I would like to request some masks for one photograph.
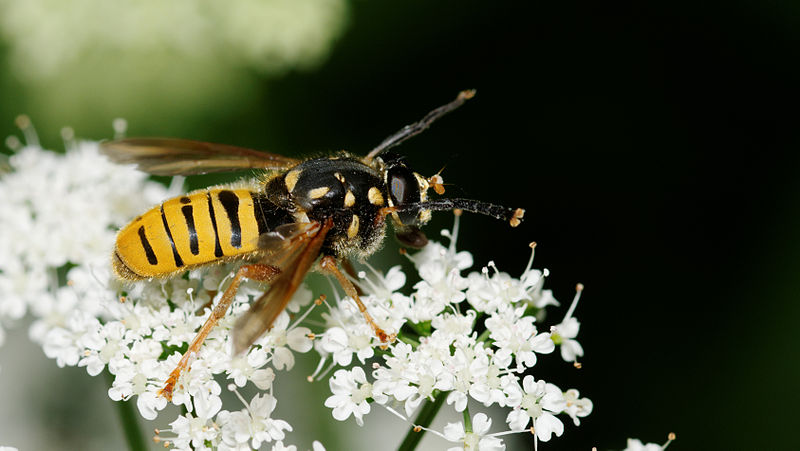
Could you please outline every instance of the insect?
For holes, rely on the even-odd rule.
[[[102,152],[118,163],[135,163],[141,170],[158,175],[185,175],[248,169],[265,169],[261,177],[230,186],[214,186],[169,199],[139,216],[119,231],[112,257],[112,267],[117,277],[126,282],[173,277],[188,270],[229,261],[242,261],[242,264],[160,392],[169,400],[181,374],[219,319],[225,315],[243,278],[270,283],[269,287],[236,322],[232,338],[234,353],[241,353],[271,327],[307,274],[316,265],[321,272],[334,276],[359,309],[381,343],[390,343],[395,338],[378,326],[359,297],[358,291],[341,270],[349,266],[349,258],[363,259],[374,253],[383,241],[388,217],[401,244],[415,248],[422,248],[428,241],[420,227],[429,221],[432,211],[460,209],[483,214],[507,221],[514,228],[522,219],[525,211],[468,199],[427,197],[430,189],[441,195],[444,191],[441,175],[425,178],[410,169],[403,158],[389,150],[426,129],[437,119],[460,106],[476,93],[470,90],[461,92],[453,101],[433,110],[420,120],[399,130],[361,158],[346,152],[302,160],[239,147],[188,140],[160,138],[134,138],[105,142],[101,146]]]

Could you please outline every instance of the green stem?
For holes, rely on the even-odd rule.
[[[462,414],[464,422],[465,428],[465,432],[467,433],[471,433],[473,432],[472,428],[471,419],[468,407],[466,407]]]
[[[486,341],[489,337],[491,333],[492,332],[488,329],[486,329],[478,336],[477,341],[478,343]]]
[[[134,404],[131,400],[123,401],[111,401],[116,406],[118,414],[129,449],[133,451],[147,450],[147,442],[140,427],[136,410]],[[104,372],[108,387],[111,387],[114,377],[107,369]]]
[[[410,328],[415,331],[418,336],[423,336],[430,335],[430,331],[429,330],[425,330],[422,326],[414,323],[410,321],[409,321],[404,325],[406,325]]]
[[[397,339],[407,344],[411,345],[415,349],[419,346],[419,342],[409,337],[400,335],[402,336],[397,336]]]
[[[414,430],[417,425],[425,428],[429,427],[445,400],[448,392],[439,392],[434,395],[434,400],[426,399],[414,423],[407,433],[403,441],[397,451],[414,451],[425,434],[424,428],[418,432]]]

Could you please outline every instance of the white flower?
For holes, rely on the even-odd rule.
[[[494,340],[496,346],[515,356],[518,364],[517,371],[522,371],[535,365],[537,360],[536,353],[550,353],[556,348],[548,333],[538,333],[534,324],[535,318],[528,316],[519,318],[513,310],[507,309],[502,312],[498,312],[486,320],[486,326],[490,332],[490,338]]]
[[[371,270],[372,276],[367,276],[366,272],[360,272],[358,275],[366,291],[382,301],[394,301],[405,296],[397,291],[405,285],[406,280],[406,276],[399,265],[393,267],[384,275],[375,269],[367,263],[367,267]]]
[[[367,382],[365,372],[359,367],[355,367],[350,371],[342,369],[336,371],[329,382],[330,388],[333,395],[326,399],[325,406],[333,409],[332,413],[334,418],[340,421],[346,420],[351,414],[355,417],[356,421],[359,426],[363,426],[363,416],[370,412],[370,406],[367,400],[372,397],[372,385]]]
[[[562,359],[568,362],[573,362],[584,355],[584,350],[578,341],[574,339],[578,335],[580,324],[576,318],[572,317],[567,319],[563,322],[553,327],[551,330],[553,342],[560,345],[560,351]]]
[[[482,403],[487,407],[495,403],[501,405],[505,405],[506,396],[503,390],[505,376],[501,376],[501,369],[492,362],[485,365],[481,365],[482,369],[479,373],[473,375],[473,381],[468,394],[474,399]]]
[[[623,451],[663,451],[663,446],[655,443],[650,443],[644,444],[638,439],[628,438],[626,447]]]
[[[246,409],[236,412],[221,411],[216,418],[222,426],[222,440],[225,445],[234,449],[241,449],[240,446],[249,442],[253,449],[258,449],[263,442],[279,441],[285,438],[285,431],[292,431],[291,425],[285,421],[269,418],[278,400],[267,394],[257,395],[246,405]]]
[[[265,343],[271,348],[273,365],[278,370],[290,370],[294,365],[295,360],[292,351],[303,353],[309,351],[313,346],[312,340],[307,337],[312,331],[305,327],[296,327],[290,330],[286,330],[289,326],[289,316],[286,312],[282,312],[275,321],[271,330],[255,343]]]
[[[506,420],[512,430],[520,431],[525,429],[531,421],[538,439],[542,441],[549,441],[553,433],[560,437],[564,430],[563,423],[553,415],[563,411],[566,406],[563,394],[559,388],[552,384],[548,384],[541,380],[535,381],[533,376],[528,375],[523,380],[521,391],[519,386],[509,388],[509,399],[519,399],[514,408],[508,415]]]
[[[479,312],[493,312],[500,308],[511,306],[518,302],[529,298],[526,288],[519,280],[512,278],[509,274],[498,272],[493,262],[490,262],[490,266],[496,271],[491,277],[488,276],[489,268],[483,268],[482,274],[472,273],[468,276],[469,286],[466,293],[466,298],[471,305]]]
[[[578,284],[575,296],[565,317],[561,323],[552,327],[551,332],[554,343],[560,345],[562,358],[568,362],[576,362],[578,357],[582,357],[584,352],[582,347],[575,338],[578,335],[580,324],[577,319],[572,316],[580,298],[583,288],[583,284]]]
[[[220,432],[217,426],[207,418],[195,417],[190,414],[179,416],[179,417],[170,424],[172,432],[176,433],[178,436],[172,439],[172,445],[178,449],[191,449],[195,450],[202,449],[206,449],[206,441],[215,444]]]
[[[447,303],[459,303],[467,297],[463,291],[468,287],[468,280],[460,275],[460,271],[472,266],[473,260],[471,254],[465,251],[455,252],[455,238],[452,238],[450,248],[446,248],[439,243],[431,242],[419,252],[410,257],[417,267],[422,280],[413,287],[417,290],[414,300],[414,307],[411,312],[411,319],[416,322],[429,320],[444,309]]]
[[[491,420],[483,413],[477,413],[472,420],[472,432],[466,432],[462,422],[454,423],[448,423],[444,429],[444,437],[451,442],[460,442],[463,446],[448,448],[448,451],[468,450],[481,451],[501,451],[505,450],[505,445],[502,440],[487,433],[491,426]]]
[[[572,418],[575,425],[580,426],[580,420],[579,418],[588,416],[593,411],[593,404],[591,400],[587,398],[579,398],[579,391],[575,389],[570,389],[563,393],[566,404],[564,411]]]
[[[323,335],[320,346],[323,351],[331,354],[335,362],[342,366],[347,366],[351,364],[354,353],[362,364],[374,355],[374,346],[378,341],[371,328],[364,320],[357,308],[348,301],[349,297],[341,302],[338,308],[331,308],[329,313],[323,315],[329,327]],[[371,305],[369,297],[361,298],[367,305]]]
[[[268,355],[265,349],[261,347],[251,347],[246,355],[233,356],[230,360],[227,365],[228,378],[233,379],[236,386],[243,387],[249,379],[253,381],[256,386],[263,390],[268,389],[272,384],[275,378],[275,372],[270,368],[262,368],[268,362]]]

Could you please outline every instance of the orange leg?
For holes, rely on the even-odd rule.
[[[347,295],[351,297],[356,303],[363,316],[381,342],[387,344],[392,342],[396,339],[396,334],[389,335],[378,326],[367,310],[365,304],[361,301],[356,288],[346,277],[340,270],[335,258],[331,256],[325,256],[320,260],[320,265],[323,270],[330,273],[335,276]]]
[[[243,278],[265,282],[269,282],[280,273],[279,269],[272,266],[260,264],[251,264],[240,267],[235,276],[218,303],[191,343],[174,370],[170,374],[163,388],[159,391],[159,395],[171,400],[174,389],[182,372],[187,369],[190,357],[198,352],[202,344],[217,322],[224,316],[233,300]]]
[[[359,278],[352,263],[349,259],[345,258],[341,262],[342,269],[350,276],[354,279]],[[354,286],[359,296],[364,294],[363,290],[358,286]]]

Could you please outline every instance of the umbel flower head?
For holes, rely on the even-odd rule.
[[[564,390],[536,371],[536,362],[560,348],[561,358],[572,364],[584,352],[577,340],[579,323],[573,316],[581,288],[562,322],[542,325],[545,310],[560,306],[550,291],[543,288],[548,271],[533,269],[533,251],[527,266],[517,276],[502,271],[492,262],[474,272],[472,254],[457,248],[458,216],[452,230],[442,231],[444,243],[432,241],[424,249],[408,256],[411,264],[382,271],[367,265],[355,281],[364,293],[362,299],[380,327],[398,338],[387,346],[375,337],[352,300],[333,288],[321,294],[302,286],[271,329],[241,355],[231,355],[231,332],[237,318],[264,289],[260,283],[243,282],[228,313],[215,327],[182,375],[170,401],[157,394],[237,268],[235,263],[212,266],[175,278],[123,286],[111,276],[108,259],[117,227],[179,189],[179,182],[171,192],[132,169],[109,164],[97,153],[97,143],[69,141],[65,155],[46,151],[30,140],[9,158],[10,171],[0,177],[0,193],[7,201],[0,210],[4,231],[0,239],[0,321],[6,325],[29,312],[35,319],[29,334],[59,366],[82,366],[92,377],[106,370],[114,377],[107,394],[113,401],[134,400],[142,417],[168,424],[157,438],[179,449],[295,449],[284,443],[287,431],[313,428],[280,420],[281,393],[273,391],[273,381],[305,354],[319,362],[310,380],[327,381],[331,394],[317,403],[331,409],[332,417],[343,422],[352,417],[360,426],[373,410],[386,409],[411,428],[429,431],[456,449],[505,450],[504,434],[533,432],[536,441],[548,441],[565,433],[564,419],[569,416],[575,425],[592,412],[592,403],[575,389]],[[437,430],[415,422],[415,414],[437,400],[466,419]],[[221,396],[223,385],[236,393],[240,404],[224,407]],[[160,418],[169,402],[185,408],[177,418]],[[259,392],[247,401],[238,389],[252,384]],[[323,323],[306,320],[312,309],[322,309]],[[492,419],[488,407],[506,409],[505,418]],[[32,237],[46,237],[46,243],[33,242]],[[409,288],[408,279],[420,280]]]

